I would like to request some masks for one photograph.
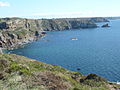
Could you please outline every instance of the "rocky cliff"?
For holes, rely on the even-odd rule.
[[[28,21],[28,19],[12,18],[3,18],[5,19],[1,19],[0,22],[0,47],[9,49],[12,48],[18,47],[25,43],[27,43],[36,39],[37,38],[42,36],[43,35],[44,35],[43,31],[40,28],[38,24],[38,21],[36,20],[29,19]]]
[[[77,72],[73,72],[65,69],[59,66],[46,64],[42,62],[31,59],[25,57],[12,54],[0,54],[0,90],[118,90],[120,89],[120,85],[118,85],[114,83],[107,82],[106,79],[103,78],[95,74],[83,75]]]
[[[95,28],[98,26],[95,23],[95,22],[100,21],[105,21],[105,19],[101,18],[100,19],[96,18],[92,19],[94,18],[76,18],[60,19],[33,19],[11,18],[1,18],[0,21],[0,47],[3,48],[11,49],[12,48],[16,48],[24,44],[37,39],[41,37],[45,34],[46,31],[65,30],[75,29],[88,28]]]

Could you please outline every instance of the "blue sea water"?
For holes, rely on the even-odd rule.
[[[7,51],[13,53],[42,61],[49,64],[59,65],[70,70],[75,71],[82,73],[82,74],[95,73],[101,76],[106,78],[110,81],[117,82],[115,81],[120,81],[120,20],[114,20],[109,23],[111,27],[109,28],[100,28],[102,27],[91,29],[82,29],[78,30],[62,31],[57,31],[47,32],[47,35],[41,39],[35,42],[31,43],[27,45],[23,48],[16,49]],[[105,23],[98,23],[98,26],[100,26],[104,24]],[[71,38],[76,38],[79,40],[71,40]],[[77,68],[80,68],[79,72]]]

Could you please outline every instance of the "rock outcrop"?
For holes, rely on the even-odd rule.
[[[95,74],[83,75],[77,72],[73,72],[56,65],[52,65],[46,64],[42,62],[31,59],[25,57],[12,54],[0,54],[0,90],[95,90],[118,90],[120,89],[120,85],[118,85],[114,83],[107,82],[106,79],[103,78]]]
[[[98,18],[97,21],[95,17],[95,19],[91,18],[71,18],[65,19],[67,18],[63,19],[33,19],[11,18],[3,18],[1,19],[0,20],[0,47],[3,48],[11,49],[12,48],[16,48],[24,44],[37,39],[41,37],[46,34],[44,33],[47,31],[54,31],[59,30],[57,31],[64,30],[76,29],[87,28],[95,28],[98,26],[94,23],[98,21]],[[102,21],[100,17],[99,21]]]
[[[26,19],[16,18],[3,18],[5,19],[1,19],[0,22],[1,22],[0,27],[0,47],[3,48],[11,49],[12,48],[17,48],[22,45],[26,43],[30,42],[34,40],[36,40],[36,38],[38,38],[42,37],[45,33],[42,32],[44,32],[41,28],[41,26],[40,28],[37,20],[28,19],[30,20]]]
[[[104,27],[110,27],[109,24],[105,24],[100,27],[106,28]]]

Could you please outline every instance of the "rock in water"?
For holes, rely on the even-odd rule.
[[[80,69],[81,68],[77,68],[78,72]]]
[[[102,25],[102,27],[111,27],[107,24],[103,24],[105,25]]]

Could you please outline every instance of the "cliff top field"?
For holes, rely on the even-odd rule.
[[[19,89],[20,90],[27,90],[25,89],[32,90],[113,90],[120,89],[120,86],[114,83],[107,82],[105,78],[100,77],[95,74],[91,74],[87,75],[86,76],[76,72],[72,72],[63,68],[59,66],[46,64],[42,62],[31,59],[25,57],[12,54],[0,54],[0,90],[15,90]]]

